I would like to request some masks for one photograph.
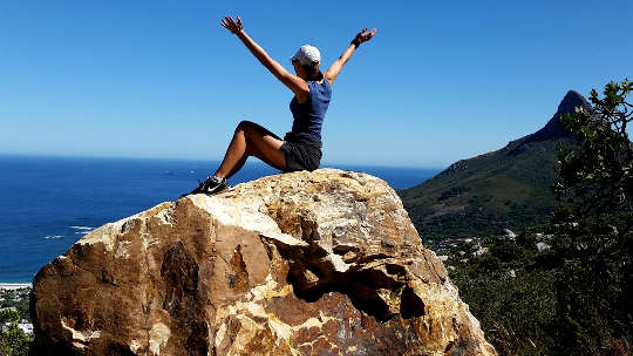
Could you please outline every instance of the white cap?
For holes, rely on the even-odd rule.
[[[316,47],[309,45],[303,45],[297,52],[290,60],[292,61],[297,60],[303,65],[307,65],[311,64],[315,62],[320,62],[321,57],[320,52]]]

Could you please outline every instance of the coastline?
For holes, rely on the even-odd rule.
[[[32,288],[32,283],[0,283],[0,291],[8,291],[21,289],[26,288]]]

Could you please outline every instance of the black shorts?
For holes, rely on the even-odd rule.
[[[293,138],[289,132],[284,138],[284,142],[280,148],[284,152],[286,163],[286,172],[305,170],[312,171],[319,167],[322,154],[320,141],[313,141],[297,139]]]

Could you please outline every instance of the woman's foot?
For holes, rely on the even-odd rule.
[[[201,182],[198,187],[187,194],[183,194],[181,197],[192,194],[201,194],[212,195],[217,194],[229,188],[228,182],[227,182],[226,178],[221,178],[214,176],[208,176],[205,181]]]

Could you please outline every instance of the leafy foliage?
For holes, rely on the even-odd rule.
[[[18,326],[18,324],[21,319],[20,313],[16,310],[11,308],[0,310],[0,325],[8,324],[8,327],[4,330],[0,332],[0,356],[24,356],[28,355],[30,345],[34,338],[25,334]]]
[[[594,108],[577,107],[574,113],[564,115],[561,119],[562,126],[573,133],[577,139],[578,147],[573,150],[563,150],[559,155],[560,166],[559,173],[554,189],[560,199],[567,198],[567,202],[574,203],[579,213],[586,215],[592,213],[616,212],[622,209],[630,211],[633,207],[633,147],[628,137],[627,126],[633,119],[633,106],[626,101],[626,97],[633,89],[633,83],[625,80],[620,83],[610,82],[604,89],[604,97],[600,98],[596,90],[592,90],[590,98]]]
[[[22,288],[22,289],[6,291],[0,291],[0,309],[9,308],[15,309],[19,314],[21,319],[27,321],[31,322],[31,316],[29,310],[29,298],[30,288]]]
[[[462,262],[457,259],[449,260],[450,265],[455,267],[449,275],[459,289],[461,298],[468,304],[473,315],[479,320],[487,338],[495,347],[500,355],[540,355],[547,354],[554,340],[549,330],[555,318],[557,309],[556,286],[557,271],[540,267],[538,263],[541,254],[534,249],[533,244],[522,246],[510,239],[498,238],[488,238],[485,244],[490,248],[489,252]]]
[[[570,204],[570,209],[560,212],[553,222],[558,229],[553,247],[560,265],[560,277],[557,283],[559,306],[557,318],[561,343],[557,346],[560,352],[572,350],[574,354],[589,355],[618,354],[619,350],[626,350],[630,353],[633,347],[633,303],[630,297],[633,286],[632,260],[633,252],[633,147],[628,137],[627,124],[633,120],[632,105],[625,100],[633,88],[633,83],[626,80],[620,83],[607,83],[601,99],[595,89],[591,93],[592,108],[578,108],[574,113],[563,117],[563,126],[573,132],[577,139],[578,146],[574,151],[565,150],[560,153],[560,163],[559,178],[553,187],[559,198]]]
[[[627,345],[630,353],[633,340],[633,318],[631,314],[633,304],[630,299],[632,283],[633,215],[629,212],[615,215],[604,215],[599,218],[585,218],[576,223],[557,224],[556,238],[553,242],[552,248],[560,271],[556,286],[558,305],[556,322],[559,342],[557,348],[560,353],[569,352],[580,355],[598,355],[609,354],[608,350],[614,351],[613,343]]]

